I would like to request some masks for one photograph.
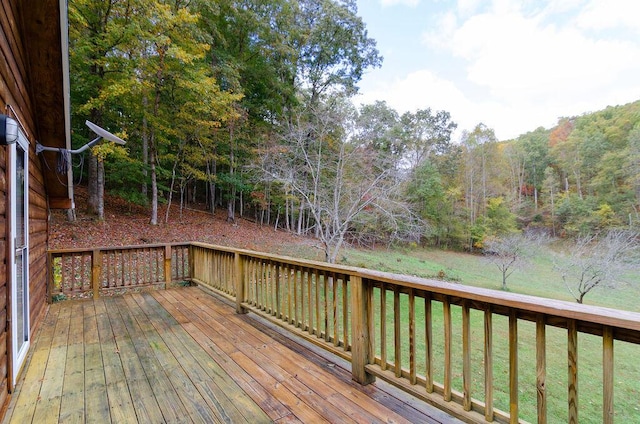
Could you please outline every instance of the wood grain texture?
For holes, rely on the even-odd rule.
[[[485,419],[490,422],[494,419],[494,398],[493,363],[493,317],[489,306],[484,312],[484,374],[485,380],[484,384],[485,394]]]
[[[465,411],[471,411],[471,334],[470,323],[471,321],[469,304],[464,304],[462,310],[462,342],[463,364],[463,407]]]
[[[568,423],[573,424],[578,424],[578,333],[576,324],[574,320],[569,320],[567,327],[568,344],[567,342],[568,360]]]
[[[364,282],[360,277],[353,277],[350,281],[351,289],[351,303],[352,355],[352,370],[353,378],[361,384],[369,384],[376,380],[374,377],[366,372],[365,366],[369,364],[372,359],[371,355],[372,345],[369,321],[372,292],[370,286]]]
[[[512,312],[509,317],[509,369],[509,387],[510,407],[509,411],[510,419],[510,423],[518,423],[519,405],[519,394],[518,385],[519,381],[518,362],[518,321],[515,312]]]
[[[538,424],[544,424],[547,422],[547,401],[546,378],[546,325],[543,316],[539,316],[536,322],[536,379],[537,401],[537,406]]]
[[[444,341],[444,391],[443,396],[444,400],[448,402],[452,399],[452,328],[451,307],[448,297],[443,303]]]
[[[613,331],[609,326],[603,329],[603,423],[608,424],[612,424],[614,421],[614,346]]]
[[[213,423],[324,422],[359,423],[382,422],[406,423],[419,422],[443,422],[431,417],[424,407],[416,408],[408,397],[405,402],[397,393],[391,394],[373,385],[362,386],[351,380],[351,372],[338,365],[318,349],[310,348],[288,338],[281,332],[244,314],[235,314],[235,305],[212,296],[197,287],[189,287],[79,301],[69,301],[53,304],[45,318],[21,387],[8,412],[7,422],[209,422]],[[362,314],[368,317],[367,287],[363,291]],[[442,417],[442,412],[434,410],[433,417]],[[371,349],[363,346],[365,353]]]

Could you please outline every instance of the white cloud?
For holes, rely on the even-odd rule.
[[[634,25],[635,29],[640,28],[634,20],[640,13],[632,13],[621,4],[610,6],[610,0],[593,0],[576,19],[568,23],[555,19],[552,12],[574,7],[577,1],[568,0],[559,10],[557,4],[526,15],[520,10],[520,3],[509,0],[494,0],[491,10],[463,19],[450,13],[441,15],[437,29],[423,36],[427,44],[464,60],[467,80],[490,95],[484,103],[503,104],[501,108],[482,108],[483,112],[503,113],[502,119],[495,119],[503,128],[523,120],[519,115],[528,113],[531,124],[519,131],[532,130],[538,125],[553,125],[552,118],[595,110],[610,104],[626,103],[640,98],[640,41],[618,40],[611,36],[598,39],[583,30],[588,27],[610,28]],[[640,2],[634,2],[634,8],[640,8]],[[579,106],[587,109],[576,110]]]
[[[640,26],[638,22],[638,16],[640,16],[640,2],[636,1],[622,0],[593,0],[581,11],[576,20],[577,25],[582,28],[600,30],[615,28],[625,28],[640,33]]]
[[[433,30],[422,34],[422,41],[428,46],[438,49],[447,49],[449,46],[451,38],[454,35],[458,28],[458,19],[455,13],[449,11],[438,16],[437,21]]]
[[[486,118],[484,122],[489,126],[487,110],[496,110],[500,108],[498,104],[472,102],[465,95],[453,82],[439,77],[428,70],[421,70],[409,74],[404,78],[395,80],[391,83],[382,83],[357,98],[357,102],[364,104],[373,103],[377,100],[384,100],[391,107],[401,114],[408,111],[415,111],[419,109],[445,110],[451,114],[452,120],[458,124],[457,137],[461,131],[465,129],[470,130]]]
[[[380,0],[380,4],[384,7],[391,6],[400,5],[404,5],[408,6],[413,7],[417,6],[420,2],[420,0]]]
[[[583,92],[585,88],[607,86],[613,83],[618,76],[629,70],[636,69],[640,72],[640,49],[626,42],[612,41],[594,41],[584,37],[581,33],[573,29],[557,29],[553,26],[540,27],[535,20],[527,19],[515,14],[502,15],[480,15],[469,20],[455,33],[451,44],[452,52],[468,61],[468,77],[472,82],[489,88],[494,95],[507,100],[513,96],[541,97],[560,91],[576,94]]]
[[[457,10],[460,15],[464,16],[468,16],[474,14],[480,6],[482,0],[458,0],[457,5]]]
[[[411,52],[414,57],[431,58],[436,62],[428,63],[420,62],[422,69],[413,68],[409,59],[407,69],[396,68],[395,81],[370,85],[359,100],[368,103],[381,99],[400,112],[428,107],[449,111],[461,129],[471,129],[480,121],[493,128],[500,139],[512,138],[539,126],[552,127],[560,116],[572,116],[640,99],[640,38],[636,35],[640,27],[635,21],[640,14],[640,1],[615,0],[494,0],[490,2],[474,0],[458,0],[456,4],[441,8],[430,16],[429,31],[422,34],[423,46]]]

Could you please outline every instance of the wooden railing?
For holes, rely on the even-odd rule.
[[[86,249],[61,249],[48,251],[49,275],[49,299],[88,297],[96,297],[101,294],[184,281],[189,279],[190,270],[189,255],[189,244],[160,244],[151,245]]]
[[[326,264],[301,261],[252,252],[193,243],[191,253],[194,264],[193,281],[213,289],[226,296],[237,303],[238,312],[250,310],[282,325],[328,350],[346,359],[350,359],[350,322],[349,287],[347,275]]]
[[[640,370],[636,365],[614,361],[614,344],[621,358],[637,358],[640,352],[640,314],[509,293],[405,276],[194,243],[191,251],[194,267],[193,280],[223,294],[236,303],[238,313],[252,311],[313,343],[350,361],[354,379],[366,385],[378,377],[468,422],[578,422],[579,411],[583,421],[612,423],[615,414],[622,423],[634,418],[640,423],[640,412],[615,410],[613,385],[623,398],[637,393]],[[580,368],[586,390],[579,392],[578,379]],[[578,352],[583,354],[578,369]],[[625,366],[627,371],[614,371]]]
[[[192,243],[188,246],[133,247],[132,253],[144,248],[166,252],[163,258],[173,257],[171,269],[178,264],[172,280],[188,279],[210,289],[234,302],[239,313],[253,312],[297,335],[351,362],[353,378],[364,385],[380,378],[468,422],[579,422],[614,422],[640,422],[640,410],[617,405],[614,399],[637,405],[640,376],[637,358],[640,352],[640,314],[477,288],[442,282],[198,243]],[[131,279],[109,279],[108,275],[123,275],[122,259],[132,254],[123,248],[92,251],[52,251],[50,258],[59,286],[65,289],[92,291],[78,281],[78,276],[100,275],[103,288],[128,285]],[[95,260],[116,251],[114,261]],[[145,277],[153,283],[158,278]]]

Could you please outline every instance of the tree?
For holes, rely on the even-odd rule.
[[[457,124],[452,121],[449,113],[445,111],[438,111],[434,114],[430,108],[418,110],[414,113],[410,112],[405,112],[401,118],[401,125],[404,148],[404,158],[410,169],[414,169],[431,156],[440,155],[448,152],[450,143],[451,133],[457,128]]]
[[[639,239],[640,235],[636,232],[620,230],[611,230],[602,236],[591,235],[578,238],[568,254],[559,257],[555,265],[561,274],[565,286],[578,303],[583,303],[585,296],[597,288],[603,288],[614,289],[623,282],[624,273],[631,270],[637,270],[640,266],[640,246]]]
[[[382,101],[376,101],[375,103],[361,106],[355,123],[354,142],[367,146],[367,147],[385,154],[386,158],[393,159],[393,168],[399,168],[404,151],[405,146],[402,139],[400,120],[397,112],[388,106],[386,102]]]
[[[71,94],[72,108],[75,114],[74,127],[75,139],[81,143],[87,142],[91,137],[84,125],[85,118],[108,129],[112,122],[122,91],[123,82],[127,79],[130,67],[126,52],[131,43],[138,36],[135,12],[137,9],[135,1],[125,3],[115,0],[88,1],[84,0],[71,0],[69,4],[69,25]],[[98,157],[92,148],[88,161],[89,187],[88,207],[91,213],[95,213],[100,220],[104,219],[104,188],[105,182],[104,155]]]
[[[463,172],[460,172],[460,177],[464,179],[462,184],[465,191],[466,210],[468,214],[468,225],[469,229],[468,240],[468,248],[473,249],[477,243],[482,241],[484,234],[482,227],[482,221],[485,217],[489,198],[497,196],[500,191],[497,184],[499,180],[493,176],[499,171],[499,167],[492,166],[498,161],[497,141],[494,131],[480,122],[471,132],[464,131],[462,138],[462,143],[464,151],[464,157]]]
[[[381,66],[382,60],[376,48],[376,41],[368,37],[364,22],[357,14],[357,5],[355,0],[303,0],[298,2],[299,8],[295,21],[299,24],[294,48],[299,54],[296,62],[297,88],[306,88],[309,92],[309,104],[315,106],[321,96],[334,88],[341,88],[348,96],[357,92],[357,84],[367,68]]]
[[[488,198],[486,215],[483,217],[482,221],[487,231],[488,235],[493,236],[503,236],[517,231],[516,216],[508,210],[508,206],[502,197]]]
[[[636,211],[637,215],[640,211],[640,121],[634,127],[629,134],[629,145],[628,166],[631,184],[635,195]],[[636,215],[636,219],[639,223],[640,221]]]
[[[173,4],[157,0],[150,3],[145,10],[148,15],[147,20],[143,21],[147,44],[140,56],[138,74],[142,76],[138,89],[142,98],[149,99],[148,108],[145,112],[145,120],[148,124],[148,138],[151,187],[151,210],[150,223],[156,226],[158,221],[159,174],[165,172],[161,165],[162,155],[169,150],[172,143],[182,144],[184,135],[175,129],[176,115],[182,112],[180,106],[198,99],[201,105],[216,107],[220,102],[217,96],[220,92],[203,59],[208,46],[200,41],[204,37],[197,25],[200,16],[187,6],[177,2]],[[183,121],[187,123],[196,116],[182,116]]]
[[[539,201],[538,196],[539,191],[544,181],[544,172],[548,165],[549,161],[548,157],[549,153],[548,145],[549,135],[549,131],[541,127],[534,131],[525,134],[519,137],[519,143],[522,145],[525,155],[526,183],[530,185],[533,189],[534,203],[535,210],[537,210]]]
[[[548,203],[551,216],[552,235],[555,236],[556,234],[556,226],[555,205],[556,199],[560,190],[560,183],[557,177],[557,174],[553,168],[547,167],[544,172],[545,180],[544,178],[543,184],[542,193],[548,195],[549,202]]]
[[[507,290],[507,279],[518,269],[520,269],[527,265],[529,260],[535,253],[539,246],[546,241],[546,238],[527,233],[513,233],[500,237],[491,237],[485,240],[483,252],[485,258],[499,269],[502,275],[502,290]]]
[[[446,235],[451,213],[452,207],[446,196],[441,176],[431,161],[425,160],[422,164],[412,171],[407,180],[404,195],[414,211],[419,216],[429,224],[428,231],[424,236],[436,245],[440,245]]]
[[[323,244],[326,262],[334,263],[347,234],[357,218],[370,209],[381,210],[392,223],[395,219],[394,213],[386,206],[391,203],[393,194],[398,192],[398,181],[392,167],[387,166],[375,150],[350,142],[347,135],[355,114],[344,97],[322,104],[312,110],[312,117],[303,112],[295,115],[291,125],[279,141],[263,159],[262,166],[267,178],[275,180],[297,193],[305,203],[315,223],[316,233]]]

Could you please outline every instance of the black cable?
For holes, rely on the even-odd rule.
[[[69,168],[69,164],[71,163],[71,154],[69,150],[60,148],[58,151],[58,158],[57,163],[56,172],[63,175],[67,173]]]

